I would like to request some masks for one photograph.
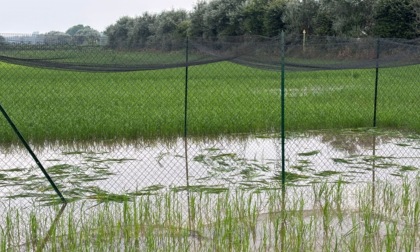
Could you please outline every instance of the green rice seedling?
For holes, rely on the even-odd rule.
[[[285,213],[281,215],[280,215],[275,218],[273,223],[274,225],[274,249],[277,251],[284,251],[285,235],[284,225],[285,219],[284,217]],[[267,238],[265,237],[266,233],[264,233],[264,243],[265,243]]]
[[[184,129],[185,69],[181,68],[123,73],[97,73],[64,71],[33,68],[0,63],[0,87],[2,91],[1,102],[25,137],[34,142],[55,141],[126,139],[172,139],[183,135]],[[191,67],[188,94],[188,133],[192,136],[217,136],[235,133],[255,133],[280,132],[280,102],[279,73],[247,67],[228,62],[220,62],[212,64]],[[353,79],[348,70],[309,72],[291,72],[287,74],[286,85],[286,128],[296,130],[350,128],[371,126],[373,110],[374,75],[372,69],[352,70],[361,76]],[[403,129],[419,132],[420,122],[416,107],[419,88],[416,81],[419,65],[399,68],[389,68],[381,70],[379,103],[378,120],[378,127]],[[4,143],[17,142],[16,138],[4,120],[0,121],[0,141]],[[402,85],[395,85],[396,80],[400,80]],[[401,75],[404,71],[407,75]],[[354,106],[356,100],[358,105]]]
[[[399,204],[397,204],[397,198],[395,190],[391,186],[390,184],[386,183],[385,183],[381,192],[382,194],[383,199],[382,200],[382,206],[384,210],[384,214],[387,216],[392,216],[397,213],[393,212],[400,209],[395,209],[394,206],[399,206]]]
[[[402,187],[402,192],[401,203],[403,211],[402,212],[403,216],[407,216],[409,209],[410,205],[411,191],[410,185],[408,184],[408,180],[406,176],[403,180]]]
[[[340,192],[340,182],[338,185],[334,184],[331,185],[325,182],[320,185],[316,198],[317,200],[317,204],[322,217],[323,242],[323,247],[329,247],[334,239],[334,234],[331,234],[333,226],[333,219],[335,219],[338,211],[337,209],[341,209],[342,202],[340,202],[341,197]],[[334,210],[334,203],[336,208]],[[341,214],[339,212],[338,216]]]
[[[38,239],[38,233],[40,230],[38,225],[39,225],[35,214],[33,213],[31,213],[29,217],[30,219],[30,230],[29,238],[30,236],[30,241],[27,241],[27,244],[32,244],[32,249],[35,250]]]
[[[0,227],[0,251],[6,251],[6,235],[2,227]]]
[[[398,233],[396,225],[398,224],[394,223],[396,222],[386,223],[385,245],[385,251],[389,252],[396,251],[397,251],[397,241]]]
[[[404,229],[400,235],[402,237],[401,241],[403,245],[400,247],[407,251],[411,251],[415,250],[418,245],[419,237],[418,238],[420,221],[419,222],[420,215],[419,217],[420,200],[418,196],[418,187],[412,187],[411,183],[417,184],[419,180],[418,176],[411,182],[406,176],[403,181],[402,190],[402,202],[403,206],[402,214]]]
[[[348,217],[351,218],[351,227],[352,227],[348,232],[343,235],[344,240],[343,244],[343,248],[344,248],[348,251],[356,251],[359,246],[360,242],[359,230],[360,226],[355,214],[353,214]]]
[[[51,230],[51,224],[55,218],[51,213],[58,212],[58,206],[41,206],[34,205],[34,209],[11,209],[0,217],[0,251],[35,250],[43,247],[42,251],[196,251],[390,251],[417,251],[419,238],[419,199],[415,197],[406,198],[407,210],[400,206],[406,190],[414,197],[418,191],[418,181],[405,180],[405,189],[395,182],[379,182],[375,187],[376,192],[381,200],[381,204],[372,204],[372,185],[360,184],[357,192],[347,192],[352,188],[342,184],[323,183],[311,188],[273,188],[256,193],[249,190],[234,189],[216,194],[197,192],[190,193],[189,202],[185,191],[175,192],[170,190],[154,195],[144,195],[122,202],[110,201],[99,204],[93,200],[71,204]],[[194,207],[194,225],[189,224],[190,207]],[[356,193],[357,197],[355,202],[344,200],[348,195]],[[310,191],[319,198],[314,208],[313,197],[308,195]],[[342,218],[337,212],[340,207]]]
[[[254,240],[255,243],[257,234],[256,233],[256,229],[258,218],[260,212],[259,207],[260,202],[261,202],[259,198],[259,194],[249,194],[247,204],[244,210],[245,211],[247,212],[247,216],[246,219],[248,222],[248,226],[252,234],[253,242]],[[257,199],[254,198],[257,197]]]
[[[290,240],[294,242],[293,248],[294,247],[298,249],[298,250],[302,250],[304,246],[304,239],[306,236],[306,229],[305,231],[306,226],[304,220],[303,212],[304,210],[304,204],[303,195],[301,195],[301,199],[292,202],[292,208],[290,211],[289,224],[293,233],[289,234]]]
[[[123,206],[123,221],[122,225],[123,233],[124,240],[129,240],[129,239],[131,236],[132,231],[131,229],[133,228],[132,223],[133,222],[132,217],[134,215],[130,210],[132,209],[128,207],[128,202],[126,201],[124,201]]]
[[[11,231],[11,226],[10,213],[8,212],[6,213],[5,222],[5,226],[0,226],[0,234],[1,232],[0,241],[1,248],[0,246],[0,251],[6,251],[9,249],[8,246],[12,241],[11,242],[11,237],[10,233]]]
[[[336,188],[335,189],[333,192],[334,204],[335,210],[337,214],[340,225],[342,224],[344,218],[343,213],[342,207],[343,203],[343,181],[341,177],[340,177],[335,185],[332,185]]]
[[[377,247],[379,243],[378,241],[380,222],[380,218],[377,218],[377,214],[370,199],[370,191],[371,193],[370,185],[368,189],[363,192],[359,196],[359,204],[358,206],[360,210],[361,219],[363,223],[363,243],[366,248],[374,251],[378,249]]]
[[[415,234],[419,234],[420,218],[420,201],[418,196],[417,199],[414,204],[414,209],[412,215],[412,221],[411,225],[412,229],[412,234],[413,232],[411,239],[413,242],[414,246],[418,245],[419,242],[420,244],[420,237],[416,237],[418,236]]]

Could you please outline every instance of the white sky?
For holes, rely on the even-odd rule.
[[[133,17],[142,15],[146,11],[150,13],[159,13],[164,10],[180,9],[190,11],[193,9],[198,0],[94,0],[0,0],[0,33],[27,33],[38,32],[45,33],[52,30],[65,32],[69,28],[78,24],[88,25],[101,32],[108,26],[115,23],[120,17],[127,16]]]

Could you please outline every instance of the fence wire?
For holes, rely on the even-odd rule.
[[[19,35],[5,35],[5,42],[0,45],[0,104],[26,140],[66,200],[120,200],[127,196],[151,195],[162,191],[219,193],[233,187],[254,190],[269,190],[282,182],[291,187],[309,186],[323,181],[334,182],[340,181],[354,185],[348,189],[353,191],[358,183],[382,181],[400,181],[404,178],[415,179],[420,170],[420,42],[391,39],[316,37],[283,37],[271,38],[248,36],[207,39],[197,38],[165,40],[151,48],[112,48],[105,45],[75,45],[57,40],[45,41],[18,40]],[[27,207],[36,204],[52,204],[61,201],[31,155],[24,147],[4,115],[0,119],[0,199],[3,210],[14,204],[18,207]],[[285,87],[284,125],[282,125],[281,90],[282,73]],[[284,147],[280,135],[282,128],[287,132]],[[286,157],[282,161],[282,149]]]

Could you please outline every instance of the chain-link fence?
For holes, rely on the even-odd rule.
[[[82,190],[84,186],[73,184],[71,177],[80,182],[79,176],[85,176],[95,190],[118,193],[131,192],[152,186],[183,186],[188,182],[192,184],[225,186],[262,176],[265,183],[279,176],[281,161],[281,149],[286,148],[285,171],[299,182],[316,174],[340,175],[356,162],[364,168],[370,164],[374,156],[389,156],[370,153],[376,141],[373,137],[377,131],[358,129],[373,127],[418,132],[419,126],[417,67],[419,50],[418,41],[377,40],[371,39],[305,38],[282,38],[239,37],[211,40],[197,39],[164,41],[153,48],[115,49],[102,46],[62,44],[59,39],[53,43],[44,41],[16,43],[15,34],[10,43],[4,43],[1,50],[2,70],[2,105],[10,116],[10,121],[3,120],[2,128],[5,168],[11,172],[3,175],[5,183],[33,176],[40,169],[30,169],[34,163],[49,170],[64,192]],[[401,153],[401,157],[392,157],[403,164],[383,161],[396,169],[416,170],[416,154]],[[11,124],[15,126],[37,151],[30,153],[30,146],[23,150]],[[283,124],[289,136],[285,147],[278,139]],[[388,133],[378,137],[377,142],[402,141],[393,138]],[[9,197],[21,190],[11,184],[3,195]],[[284,123],[281,114],[282,84],[284,87]],[[22,190],[23,195],[38,194]],[[356,179],[365,179],[365,175],[356,175]],[[38,183],[47,182],[40,175]],[[35,187],[35,180],[25,186]],[[70,183],[65,185],[56,179]],[[354,158],[347,161],[348,154]],[[403,158],[411,155],[413,160]]]
[[[190,38],[165,40],[149,48],[113,48],[99,44],[77,45],[59,40],[21,41],[18,35],[2,35],[6,39],[0,46],[0,102],[3,114],[0,120],[0,198],[3,210],[14,204],[20,207],[32,205],[86,199],[118,201],[124,198],[158,193],[162,191],[219,193],[233,187],[254,190],[267,190],[281,184],[291,187],[307,186],[323,181],[348,183],[348,191],[363,182],[378,181],[402,181],[401,177],[415,179],[420,169],[420,42],[388,39],[313,37],[289,37],[284,35],[274,38],[246,36],[215,39]]]

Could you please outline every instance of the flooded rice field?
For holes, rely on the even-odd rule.
[[[83,247],[87,250],[184,251],[325,251],[329,249],[359,251],[367,246],[373,251],[400,251],[418,251],[420,230],[419,190],[420,180],[420,136],[415,134],[367,129],[358,130],[320,131],[287,134],[285,150],[286,187],[281,187],[281,139],[275,134],[241,135],[212,139],[180,139],[164,142],[129,141],[85,143],[48,143],[34,146],[34,151],[64,196],[71,204],[56,205],[61,202],[30,155],[21,146],[2,146],[0,157],[0,213],[0,242],[7,251],[54,251],[66,249],[75,251]]]
[[[192,191],[219,192],[235,187],[263,190],[278,185],[281,180],[281,142],[278,135],[268,134],[259,135],[240,135],[214,139],[188,139],[187,143],[182,138],[167,142],[152,142],[132,141],[58,144],[50,143],[34,146],[34,151],[45,168],[64,196],[69,200],[111,198],[118,195],[139,195],[150,194],[163,190],[183,191],[188,187]],[[414,178],[420,173],[420,135],[391,131],[387,132],[367,129],[335,131],[314,131],[302,133],[287,133],[285,151],[286,181],[288,185],[303,186],[323,181],[334,182],[338,180],[346,183],[367,182],[381,180],[401,180],[401,177]],[[0,154],[0,199],[27,199],[36,201],[47,202],[57,197],[38,167],[24,148],[19,146],[2,146]]]

